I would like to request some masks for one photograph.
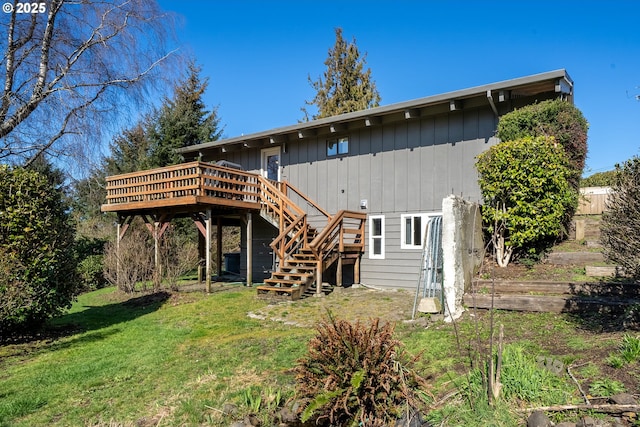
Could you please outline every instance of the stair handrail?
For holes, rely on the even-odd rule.
[[[328,212],[318,205],[315,201],[310,198],[296,187],[291,184],[287,181],[282,181],[280,184],[285,188],[284,193],[288,195],[288,189],[290,189],[304,200],[311,206],[327,218],[327,222],[331,222],[332,216]]]
[[[287,250],[292,248],[295,242],[301,242],[306,245],[308,228],[306,213],[296,204],[281,191],[269,180],[263,176],[259,176],[258,179],[260,186],[260,198],[262,203],[268,206],[278,217],[281,232],[272,242],[270,246],[281,260],[285,259],[288,253]],[[289,210],[291,218],[284,214]],[[269,200],[269,198],[273,199],[274,203]]]
[[[323,259],[329,255],[337,246],[339,252],[344,252],[344,238],[345,232],[359,236],[354,239],[360,241],[356,243],[360,248],[361,251],[364,246],[364,223],[366,219],[366,214],[354,211],[342,210],[335,215],[327,225],[314,239],[308,246],[319,259]],[[348,218],[351,219],[361,220],[358,229],[346,229],[344,226],[344,220]]]
[[[307,227],[306,214],[305,214],[289,224],[270,244],[270,246],[276,253],[280,260],[284,260],[288,254],[293,252],[306,241]]]

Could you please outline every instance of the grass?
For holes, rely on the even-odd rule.
[[[295,380],[290,370],[306,350],[307,343],[314,332],[313,325],[330,310],[339,317],[365,319],[374,315],[397,321],[396,334],[410,354],[421,354],[416,365],[421,375],[430,378],[436,400],[443,399],[430,415],[435,425],[496,426],[517,425],[523,418],[512,410],[517,405],[501,400],[494,409],[479,401],[471,405],[461,392],[471,379],[468,374],[487,358],[490,333],[490,312],[471,312],[455,325],[432,321],[427,327],[401,322],[411,316],[412,295],[403,292],[374,294],[363,290],[275,305],[256,299],[254,290],[235,285],[215,293],[185,292],[128,298],[110,288],[80,296],[69,312],[50,324],[55,337],[27,343],[0,346],[0,426],[107,426],[208,426],[230,425],[232,421],[252,412],[258,412],[264,427],[274,425],[273,411],[293,397]],[[638,363],[614,371],[603,360],[614,351],[622,357],[623,347],[635,357],[638,338],[619,333],[604,335],[586,330],[584,325],[569,316],[545,313],[514,313],[497,311],[492,314],[496,326],[503,323],[510,356],[505,356],[505,382],[510,390],[517,390],[518,405],[533,405],[522,400],[529,394],[521,388],[543,374],[529,362],[539,355],[550,356],[582,366],[576,373],[585,386],[599,380],[601,388],[615,389],[624,378],[608,378],[611,372],[622,375],[629,371],[631,380],[625,382],[626,389],[637,393]],[[570,400],[579,395],[564,376],[551,385],[534,386],[553,390],[559,400]],[[237,409],[234,417],[224,415],[223,410],[228,403]],[[290,318],[303,326],[293,326],[270,319]],[[260,313],[268,320],[257,320],[246,315],[250,312]]]
[[[193,293],[156,301],[112,302],[113,290],[105,290],[81,296],[69,314],[55,321],[55,327],[82,331],[53,341],[35,345],[14,345],[2,347],[0,386],[0,425],[24,426],[41,425],[83,425],[108,422],[137,423],[145,419],[165,419],[169,425],[198,424],[205,421],[205,407],[221,407],[227,397],[232,399],[253,383],[276,384],[280,381],[292,381],[282,370],[301,355],[310,331],[302,329],[292,331],[275,325],[269,328],[245,315],[248,310],[264,303],[257,302],[253,293],[239,288],[209,296]]]

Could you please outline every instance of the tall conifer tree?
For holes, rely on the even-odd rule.
[[[374,82],[371,77],[371,71],[368,67],[365,71],[366,53],[361,57],[354,38],[352,42],[348,43],[342,38],[342,28],[335,28],[336,38],[335,45],[329,51],[325,64],[327,68],[322,77],[315,81],[308,77],[309,83],[316,91],[315,97],[309,101],[305,101],[305,107],[301,108],[305,116],[303,120],[318,119],[366,109],[378,106],[381,99]],[[319,112],[310,116],[306,106],[315,106]]]
[[[156,124],[149,129],[148,136],[151,142],[149,154],[149,167],[160,167],[180,163],[184,160],[181,155],[174,150],[201,143],[217,140],[221,137],[222,131],[216,108],[211,111],[207,110],[202,98],[208,86],[208,79],[200,79],[201,68],[193,62],[189,62],[186,78],[175,85],[173,99],[165,99],[164,105],[159,109]]]

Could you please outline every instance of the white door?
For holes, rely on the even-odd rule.
[[[274,181],[280,181],[280,146],[263,149],[261,152],[261,172],[262,176]]]

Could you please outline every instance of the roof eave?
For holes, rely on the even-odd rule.
[[[508,90],[546,81],[557,79],[556,92],[569,90],[572,94],[573,86],[573,81],[564,68],[552,71],[475,87],[445,93],[358,111],[277,128],[250,134],[191,146],[178,149],[179,153],[192,153],[213,148],[219,148],[231,145],[244,144],[257,140],[270,139],[271,143],[276,143],[279,136],[295,133],[303,134],[307,131],[324,127],[339,123],[346,123],[361,119],[365,120],[372,117],[379,117],[404,111],[406,115],[416,109],[447,102],[483,95],[490,91]]]

